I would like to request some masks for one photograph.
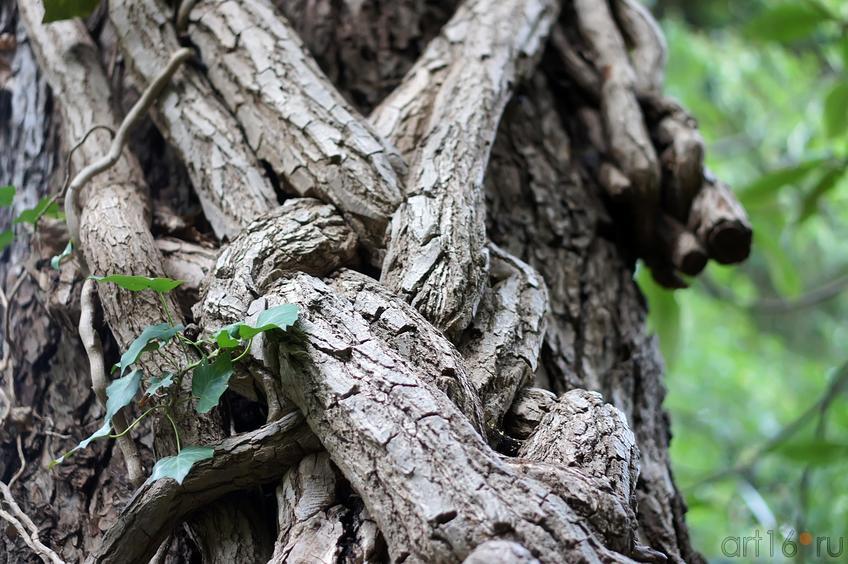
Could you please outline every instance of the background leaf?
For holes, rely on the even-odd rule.
[[[131,343],[126,352],[123,353],[119,362],[115,365],[114,369],[120,369],[121,375],[130,366],[136,362],[142,353],[154,350],[156,350],[168,342],[178,333],[184,329],[183,325],[172,326],[166,323],[146,327],[139,336]]]
[[[827,171],[804,198],[802,202],[798,220],[799,223],[806,221],[817,211],[820,200],[836,187],[842,178],[848,170],[848,168],[838,168]]]
[[[55,201],[49,196],[45,196],[39,201],[35,207],[24,211],[13,221],[14,224],[25,223],[33,225],[37,224],[42,217],[47,217],[59,219],[64,218],[64,215]]]
[[[96,9],[99,4],[100,0],[43,0],[45,11],[42,22],[46,23],[80,17],[84,18],[91,14]],[[38,1],[36,0],[26,0],[29,1]]]
[[[831,464],[845,461],[848,456],[848,444],[821,439],[810,438],[806,440],[794,440],[780,445],[775,451],[778,455],[796,462],[813,464],[818,466]]]
[[[783,42],[788,42],[803,38],[812,34],[820,24],[832,18],[826,9],[812,5],[812,2],[789,2],[785,1],[772,3],[746,26],[746,34],[753,39]]]
[[[837,83],[830,91],[825,99],[824,114],[825,125],[827,133],[830,138],[834,138],[843,134],[848,130],[848,77],[846,79]]]
[[[172,478],[180,485],[195,463],[204,460],[212,458],[214,454],[214,449],[207,447],[188,446],[183,448],[177,455],[160,459],[155,465],[150,479],[153,481],[164,478]]]
[[[91,279],[100,282],[111,282],[126,290],[133,291],[152,290],[159,293],[167,293],[181,285],[184,281],[161,277],[151,277],[117,274],[103,276],[90,276]]]
[[[829,161],[829,158],[814,158],[794,165],[775,170],[760,177],[755,181],[742,189],[739,196],[744,206],[753,206],[772,201],[778,190],[785,186],[797,184],[805,179],[810,174]]]
[[[232,360],[228,352],[222,351],[211,365],[205,359],[194,370],[192,382],[192,394],[198,398],[196,409],[198,413],[207,413],[218,404],[220,398],[226,390],[233,371]]]
[[[647,299],[649,312],[649,328],[657,335],[664,358],[669,365],[673,365],[679,349],[680,319],[680,310],[675,293],[659,286],[653,279],[647,268],[641,268],[637,277],[638,284]]]

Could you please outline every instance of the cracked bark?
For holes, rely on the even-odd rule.
[[[620,251],[602,234],[607,231],[610,218],[579,166],[571,139],[566,132],[567,119],[562,123],[544,77],[538,74],[526,91],[512,102],[503,119],[488,176],[489,233],[493,240],[537,269],[548,284],[550,300],[547,330],[536,375],[537,383],[559,394],[578,387],[597,391],[626,414],[633,427],[641,453],[642,472],[637,495],[639,502],[638,518],[641,541],[664,552],[676,561],[698,561],[699,557],[691,548],[683,521],[684,504],[671,479],[667,450],[669,434],[661,404],[664,393],[661,364],[655,344],[644,329],[644,304]],[[542,407],[517,405],[513,411],[519,434],[526,434],[549,402],[542,400]]]
[[[370,337],[369,325],[349,301],[335,294],[326,284],[306,274],[294,274],[278,281],[267,296],[270,302],[297,302],[305,309],[301,321],[307,355],[293,354],[290,343],[277,347],[278,370],[287,389],[328,452],[363,500],[385,536],[391,558],[443,562],[462,560],[484,542],[502,537],[513,539],[545,561],[606,558],[615,561],[630,561],[604,547],[563,497],[553,494],[545,484],[500,458],[487,445],[449,398],[428,382],[426,374],[391,347]]]
[[[206,217],[219,237],[233,237],[252,219],[276,204],[277,198],[261,164],[247,143],[241,126],[220,102],[205,75],[195,68],[184,66],[158,101],[154,119],[167,142],[173,146],[186,167]],[[147,84],[167,62],[171,54],[179,48],[177,36],[170,21],[169,12],[155,0],[134,1],[110,0],[109,16],[125,58],[138,84]]]
[[[77,199],[82,209],[80,216],[80,245],[89,269],[95,274],[128,273],[147,276],[164,276],[162,259],[156,248],[149,226],[149,214],[142,172],[134,156],[126,152],[115,166],[90,181]],[[117,130],[118,121],[112,112],[113,105],[107,80],[99,62],[95,46],[81,22],[63,22],[46,27],[40,23],[43,12],[39,6],[29,4],[21,6],[21,18],[27,25],[30,38],[59,103],[68,144],[80,139],[95,125],[105,125]],[[163,322],[165,315],[157,299],[149,293],[131,292],[99,284],[98,288],[106,320],[120,348],[124,350],[146,326]],[[222,549],[219,522],[236,522],[244,518],[242,510],[222,504],[212,508],[203,518],[192,520],[195,532],[210,560],[227,561],[229,554]],[[180,408],[176,414],[185,420],[182,432],[184,440],[194,444],[201,444],[220,439],[224,434],[218,416],[193,417]],[[74,153],[73,162],[77,170],[108,152],[109,140],[104,132],[96,132]],[[139,363],[148,376],[161,374],[172,366],[186,364],[187,358],[179,348],[172,346],[163,350],[158,359],[146,358]],[[232,532],[232,539],[248,547],[253,546],[247,526]],[[160,452],[174,451],[173,439],[167,433],[160,433],[156,444]],[[164,298],[177,323],[183,322],[173,296]]]
[[[388,220],[401,198],[398,172],[403,173],[403,162],[391,146],[383,142],[329,83],[286,20],[275,12],[272,5],[264,0],[238,2],[221,0],[196,4],[190,16],[189,36],[207,62],[210,80],[244,128],[247,141],[258,157],[269,163],[289,191],[300,196],[312,196],[333,204],[342,211],[371,253],[382,249]]]
[[[437,327],[455,335],[470,324],[482,295],[489,259],[486,247],[483,207],[483,177],[500,116],[517,83],[531,71],[541,54],[547,34],[558,13],[558,2],[544,0],[525,2],[477,0],[463,3],[437,38],[433,40],[396,90],[377,107],[370,117],[378,132],[392,140],[409,162],[404,199],[393,220],[381,282],[403,295]],[[476,132],[474,136],[463,136],[463,130]]]

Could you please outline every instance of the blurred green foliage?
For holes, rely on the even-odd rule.
[[[848,405],[845,388],[831,385],[848,379],[848,370],[838,370],[848,359],[848,148],[848,3],[843,0],[701,0],[659,0],[647,3],[661,16],[670,51],[666,90],[697,116],[708,147],[708,164],[716,174],[733,185],[749,213],[755,230],[754,251],[745,265],[729,268],[712,264],[690,290],[672,293],[659,291],[641,271],[638,278],[651,303],[650,323],[659,335],[668,365],[668,399],[675,436],[671,447],[674,472],[689,504],[689,521],[696,547],[713,562],[756,561],[722,556],[722,540],[772,529],[781,541],[789,535],[797,542],[800,532],[846,538],[844,555],[832,561],[848,561]],[[818,561],[814,551],[805,549],[795,561]]]

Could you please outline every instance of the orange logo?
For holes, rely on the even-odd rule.
[[[805,531],[805,532],[800,533],[799,538],[799,542],[803,545],[810,545],[813,541],[813,537],[810,533]]]

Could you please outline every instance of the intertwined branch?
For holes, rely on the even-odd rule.
[[[111,0],[108,12],[120,49],[137,82],[150,85],[138,107],[118,126],[95,47],[80,22],[41,26],[38,6],[20,8],[40,61],[58,98],[69,139],[81,138],[99,124],[119,131],[112,142],[100,131],[73,156],[79,173],[67,195],[69,226],[92,273],[133,269],[135,275],[162,276],[166,266],[147,221],[143,175],[134,157],[123,149],[126,130],[156,98],[153,119],[183,160],[214,233],[232,241],[209,269],[195,314],[203,332],[283,302],[297,302],[304,311],[297,337],[263,338],[252,354],[251,367],[233,383],[248,396],[254,384],[265,392],[271,421],[258,430],[227,439],[217,418],[183,415],[192,442],[215,445],[215,458],[197,465],[182,487],[167,481],[143,483],[90,560],[94,562],[142,562],[151,557],[177,524],[231,492],[280,479],[277,562],[310,547],[341,544],[342,506],[335,496],[336,468],[363,501],[355,550],[369,555],[382,537],[392,558],[431,561],[627,561],[662,559],[661,555],[636,543],[638,444],[623,414],[593,393],[576,389],[557,398],[529,389],[551,320],[556,324],[569,298],[548,287],[536,268],[488,240],[485,206],[486,174],[504,111],[520,83],[530,81],[548,43],[557,69],[579,87],[581,110],[563,120],[580,129],[593,153],[584,172],[636,240],[633,247],[664,284],[680,285],[678,273],[697,274],[709,258],[734,263],[748,255],[751,226],[729,190],[703,170],[703,144],[692,118],[660,94],[665,48],[651,16],[634,1],[465,0],[391,95],[366,119],[355,112],[313,61],[290,24],[265,0],[188,2],[173,16],[157,0]],[[159,305],[140,294],[100,291],[106,321],[121,346],[160,316]],[[544,128],[546,83],[532,79],[528,116]],[[505,132],[516,145],[537,147],[523,156],[544,161],[548,138],[523,140],[521,127]],[[89,286],[81,327],[98,378]],[[177,29],[183,30],[208,68],[175,67],[192,53],[179,45]],[[212,551],[227,542],[196,518],[193,530]],[[355,270],[360,249],[369,263],[381,267],[380,283]],[[291,197],[279,207],[265,168]],[[303,509],[309,495],[320,501],[320,511]],[[135,477],[138,459],[122,444]],[[301,412],[282,416],[285,401]],[[655,488],[664,476],[645,478]]]

